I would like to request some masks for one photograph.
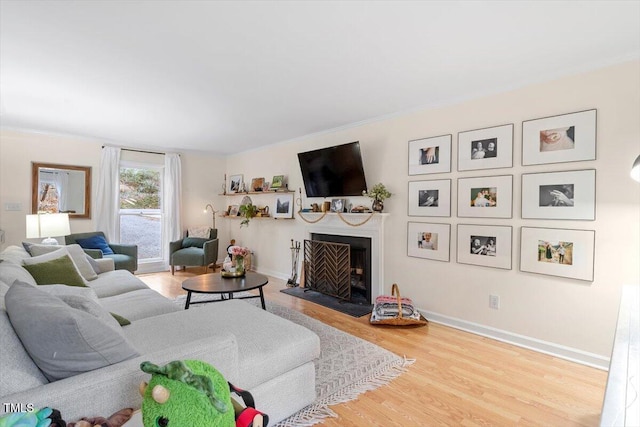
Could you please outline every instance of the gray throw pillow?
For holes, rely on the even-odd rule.
[[[139,356],[137,352],[121,333],[92,315],[82,310],[72,308],[59,298],[37,287],[16,280],[7,292],[5,299],[7,313],[14,329],[32,359],[50,381],[54,381],[97,369]]]
[[[90,263],[87,259],[87,255],[79,244],[73,244],[65,246],[55,245],[29,244],[29,249],[28,250],[32,257],[36,257],[50,253],[62,248],[66,248],[67,251],[78,270],[83,278],[89,281],[94,280],[98,277]],[[22,244],[26,247],[25,243]]]

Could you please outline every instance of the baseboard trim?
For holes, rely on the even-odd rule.
[[[418,309],[429,321],[510,344],[566,360],[595,368],[606,371],[609,369],[610,358],[596,354],[538,339],[483,325],[425,310]],[[259,273],[283,280],[288,280],[290,276],[285,275],[280,272],[260,269]]]
[[[518,334],[444,315],[426,310],[418,309],[429,321],[503,342],[566,360],[607,371],[609,367],[610,359],[600,355],[561,345]]]

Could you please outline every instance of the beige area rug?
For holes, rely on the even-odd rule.
[[[325,418],[338,416],[329,406],[353,400],[363,393],[385,385],[404,372],[413,361],[397,355],[365,340],[346,333],[294,310],[266,301],[266,308],[270,312],[312,330],[319,336],[321,345],[321,356],[315,361],[316,369],[316,401],[292,416],[278,423],[273,427],[288,427],[311,426],[321,422]],[[201,299],[211,299],[211,295],[192,295],[192,302]],[[184,305],[185,296],[176,298],[176,303]],[[259,304],[259,299],[247,299],[249,303]],[[192,307],[200,307],[203,305],[195,305]]]

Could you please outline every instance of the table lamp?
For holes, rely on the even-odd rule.
[[[34,214],[26,216],[26,238],[40,238],[45,237],[41,244],[50,245],[56,245],[60,243],[51,236],[62,236],[70,234],[69,213],[55,213],[51,214],[45,213],[43,214]]]

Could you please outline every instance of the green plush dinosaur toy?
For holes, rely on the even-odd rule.
[[[142,410],[143,423],[145,427],[235,427],[235,416],[228,383],[220,373],[210,365],[204,362],[195,360],[185,361],[173,361],[161,367],[148,362],[141,362],[141,370],[152,375],[151,379],[148,384],[142,383],[140,391],[143,397]]]

